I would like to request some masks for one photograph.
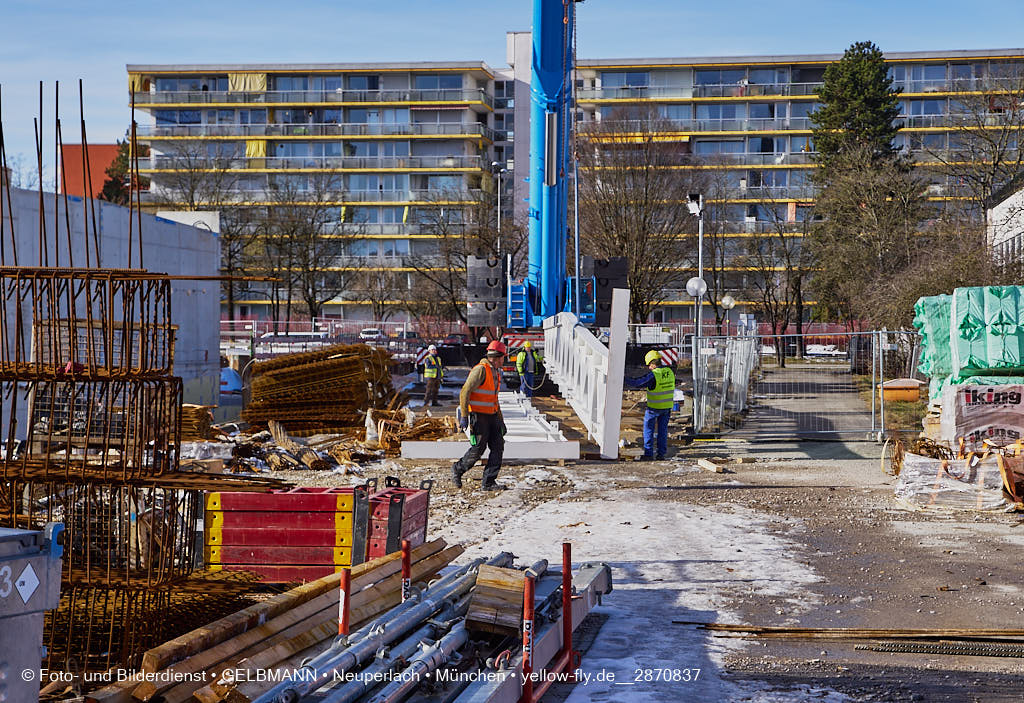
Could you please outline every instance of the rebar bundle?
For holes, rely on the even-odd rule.
[[[138,208],[137,177],[133,177],[126,269],[99,268],[99,245],[94,202],[83,201],[85,267],[75,267],[68,199],[54,193],[52,228],[48,228],[40,175],[38,266],[20,266],[10,186],[0,186],[0,417],[0,526],[40,529],[50,520],[65,523],[61,607],[48,615],[45,639],[50,670],[99,670],[136,664],[146,648],[239,607],[239,598],[249,590],[251,578],[197,572],[195,525],[202,515],[204,490],[254,490],[272,482],[178,471],[183,381],[172,373],[176,329],[171,316],[171,276],[142,268],[142,218]],[[132,174],[138,174],[133,119]],[[0,120],[0,165],[7,166]],[[60,119],[56,118],[55,151],[59,151]],[[36,149],[41,172],[41,138]]]

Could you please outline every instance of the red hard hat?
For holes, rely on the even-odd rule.
[[[492,352],[496,352],[505,355],[506,353],[506,347],[501,341],[495,340],[488,345],[487,350],[488,353]]]

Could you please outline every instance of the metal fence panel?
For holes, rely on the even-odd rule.
[[[876,331],[870,332],[740,337],[709,337],[702,339],[694,370],[694,426],[699,433],[727,432],[739,436],[763,439],[779,439],[809,437],[838,439],[876,437],[886,432],[920,430],[920,419],[926,404],[926,391],[922,391],[923,401],[884,401],[880,385],[893,378],[915,377],[920,345],[917,333]]]

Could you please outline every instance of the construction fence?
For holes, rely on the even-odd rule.
[[[920,351],[920,337],[914,332],[873,331],[869,332],[771,336],[705,337],[700,340],[695,368],[693,419],[697,433],[722,433],[759,439],[814,438],[827,439],[877,438],[893,431],[921,431],[920,420],[927,410],[927,383],[919,389],[913,381],[923,381],[916,368]],[[897,394],[891,382],[897,379],[909,379],[905,392]]]

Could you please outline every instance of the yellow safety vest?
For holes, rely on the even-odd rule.
[[[670,409],[674,402],[675,376],[673,370],[665,366],[656,368],[652,372],[656,380],[655,389],[647,391],[647,407],[650,409]]]
[[[443,377],[442,363],[439,357],[435,357],[432,355],[428,355],[424,362],[424,378],[434,378]]]

